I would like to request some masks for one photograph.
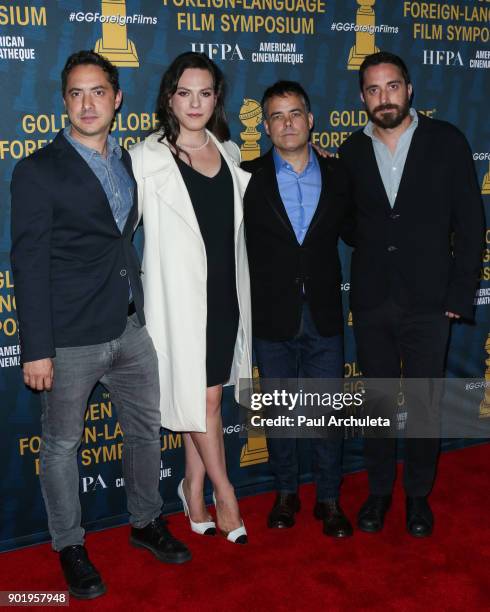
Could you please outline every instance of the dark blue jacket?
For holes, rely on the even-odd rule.
[[[23,362],[55,356],[55,348],[97,344],[112,340],[121,335],[126,325],[130,279],[133,297],[140,322],[144,324],[143,299],[138,256],[131,241],[137,217],[137,190],[135,184],[133,205],[122,234],[117,227],[106,195],[100,183],[88,165],[60,132],[53,142],[17,164],[14,170],[11,186],[12,205],[11,220],[11,261],[14,279],[22,358]],[[130,156],[124,149],[122,159],[133,181]]]

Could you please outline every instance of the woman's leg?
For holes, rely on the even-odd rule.
[[[206,433],[191,432],[191,437],[213,486],[217,502],[217,520],[219,528],[227,532],[234,530],[241,525],[239,510],[233,487],[228,478],[226,468],[221,412],[222,384],[207,388],[206,401],[206,411],[207,429]]]
[[[195,522],[206,522],[213,520],[208,511],[204,502],[203,490],[206,471],[204,464],[190,434],[186,432],[183,436],[185,449],[185,477],[183,485],[184,493],[190,512],[190,518]]]

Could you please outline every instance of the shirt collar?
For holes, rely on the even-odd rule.
[[[414,108],[410,108],[409,113],[412,119],[411,123],[408,127],[404,134],[408,132],[413,132],[417,128],[419,121],[417,112]],[[373,139],[377,139],[373,131],[375,126],[375,124],[370,120],[369,120],[363,131],[366,135]]]
[[[281,170],[286,169],[294,171],[291,165],[285,160],[281,156],[278,152],[275,146],[273,148],[273,156],[276,172],[277,175]],[[306,166],[301,174],[303,174],[307,172],[318,163],[316,156],[313,152],[312,147],[310,143],[308,143],[309,158]]]
[[[99,152],[85,145],[76,139],[71,134],[71,126],[69,125],[63,129],[63,135],[74,148],[83,153],[90,159],[94,156],[101,156]],[[107,140],[107,158],[114,154],[119,160],[122,156],[122,152],[121,148],[114,137],[109,134]]]

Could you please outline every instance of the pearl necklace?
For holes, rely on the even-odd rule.
[[[209,137],[209,133],[206,133],[206,138],[203,144],[202,144],[198,146],[186,145],[182,143],[178,144],[179,147],[189,149],[194,151],[198,151],[206,147],[209,142],[210,138]]]

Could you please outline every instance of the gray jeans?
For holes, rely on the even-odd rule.
[[[57,348],[54,360],[54,383],[51,392],[42,392],[42,440],[40,454],[40,481],[47,512],[53,548],[58,551],[67,546],[83,544],[84,532],[81,526],[81,509],[79,495],[79,477],[77,455],[81,442],[88,399],[97,382],[101,382],[111,394],[124,435],[122,464],[131,524],[138,528],[143,527],[161,513],[162,501],[159,491],[159,475],[161,452],[158,367],[156,353],[147,331],[134,314],[128,318],[125,331],[119,338],[102,344],[77,347]]]

